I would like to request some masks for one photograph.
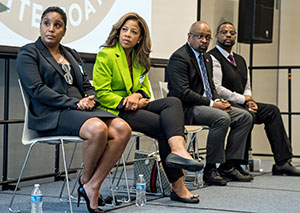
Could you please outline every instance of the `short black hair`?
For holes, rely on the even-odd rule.
[[[48,7],[42,14],[41,18],[41,22],[47,13],[48,14],[50,12],[56,12],[60,14],[65,26],[66,29],[67,23],[67,17],[65,12],[59,7],[55,6],[50,6],[52,7]]]
[[[223,22],[222,23],[218,25],[216,32],[216,34],[218,34],[221,26],[227,24],[234,26],[231,22],[227,21]]]

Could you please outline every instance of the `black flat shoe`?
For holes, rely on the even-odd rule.
[[[201,170],[204,166],[203,163],[197,161],[193,159],[190,159],[184,158],[176,154],[172,153],[170,153],[167,157],[165,163],[166,161],[166,165],[170,167],[175,168],[183,169],[191,171],[197,171]]]
[[[79,186],[77,192],[78,190],[78,196],[77,207],[79,207],[80,201],[81,196],[85,199],[87,208],[90,213],[101,213],[105,211],[103,211],[99,208],[95,209],[92,209],[90,206],[90,201],[82,185],[82,187]]]
[[[98,199],[98,206],[105,206],[106,203],[105,200],[104,200],[102,195],[100,193],[100,197]],[[79,177],[78,181],[79,187],[83,187],[83,184],[81,182],[81,177]]]
[[[200,199],[199,201],[199,198],[196,197],[186,198],[179,197],[173,190],[170,195],[170,198],[171,200],[185,203],[199,203]]]
[[[290,161],[287,161],[285,164],[281,165],[280,166],[275,164],[276,165],[273,165],[272,171],[272,175],[279,175],[296,176],[300,176],[300,170],[299,170],[292,165]]]

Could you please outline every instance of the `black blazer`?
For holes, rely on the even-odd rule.
[[[188,43],[187,43],[181,47],[173,53],[169,60],[166,72],[167,77],[168,81],[169,96],[174,96],[179,98],[182,102],[184,108],[185,116],[185,124],[193,124],[193,107],[196,105],[204,105],[209,106],[210,100],[203,96],[204,91],[204,87],[200,69],[196,58],[194,53]],[[213,75],[212,68],[212,61],[210,55],[204,52],[204,58],[205,62],[210,85],[212,91],[213,99],[221,98],[217,93],[212,79]]]
[[[28,123],[29,128],[41,131],[53,129],[57,127],[58,119],[62,110],[71,109],[76,109],[76,105],[79,101],[79,99],[67,96],[67,84],[64,78],[64,72],[59,64],[58,64],[40,38],[36,42],[28,44],[20,48],[17,57],[17,69],[21,82],[30,98]],[[70,63],[75,73],[73,77],[76,82],[83,97],[86,95],[96,95],[94,88],[90,84],[86,73],[83,68],[81,60],[77,52],[60,44],[60,48],[64,55]],[[99,104],[97,100],[95,99],[96,103]]]

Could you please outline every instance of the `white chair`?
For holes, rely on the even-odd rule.
[[[188,146],[187,150],[189,153],[192,147],[193,149],[192,154],[194,159],[202,160],[200,159],[200,155],[199,150],[197,139],[196,137],[199,132],[203,130],[209,129],[209,127],[208,126],[198,125],[184,125],[186,137],[186,142],[188,142]],[[168,87],[168,83],[166,82],[159,81],[159,85],[162,97],[167,97],[168,91],[169,93]],[[195,183],[198,183],[198,179],[197,181],[198,176],[196,174],[196,178]]]
[[[84,142],[82,141],[84,140],[79,137],[73,136],[59,136],[43,137],[39,137],[38,133],[37,132],[33,130],[28,128],[28,115],[29,97],[27,93],[24,89],[20,81],[21,80],[18,80],[24,104],[25,109],[24,128],[23,126],[22,143],[25,145],[30,145],[20,173],[18,179],[12,198],[9,205],[9,211],[12,212],[20,212],[20,210],[19,209],[15,210],[12,209],[12,205],[23,174],[32,149],[34,145],[39,144],[44,144],[55,145],[59,144],[61,145],[63,161],[64,165],[66,184],[67,182],[68,197],[69,199],[70,211],[73,212],[69,181],[68,172],[65,154],[64,144],[69,143],[75,143]]]

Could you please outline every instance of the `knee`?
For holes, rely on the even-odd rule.
[[[220,126],[223,126],[228,128],[230,126],[231,120],[230,115],[227,113],[225,113],[219,117],[216,121],[215,123]]]
[[[107,125],[103,122],[101,120],[97,119],[98,120],[93,120],[93,121],[88,123],[83,130],[84,133],[83,134],[85,139],[87,139],[87,141],[103,141],[100,139],[105,138],[109,137],[108,136],[108,129]]]
[[[173,97],[167,97],[166,100],[167,98],[167,103],[171,106],[182,106],[181,102],[179,98],[175,97],[171,96]]]
[[[120,137],[126,141],[126,143],[127,143],[131,136],[131,128],[127,122],[120,118],[115,118],[113,123],[112,124],[111,128],[113,128],[113,131],[116,132],[116,136]]]
[[[280,110],[276,105],[270,104],[269,104],[268,108],[269,106],[269,111],[273,114],[280,114]]]
[[[246,111],[247,110],[244,110],[243,115],[243,120],[248,124],[251,126],[252,126],[253,121],[253,117],[250,112]]]

